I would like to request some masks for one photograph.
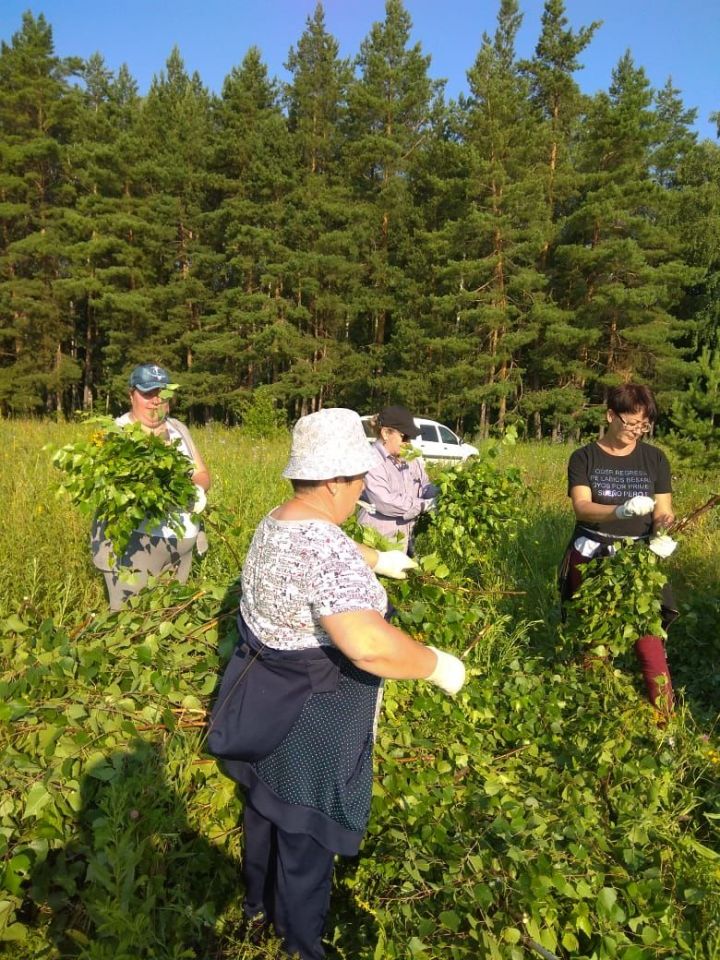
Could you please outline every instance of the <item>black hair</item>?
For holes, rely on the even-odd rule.
[[[651,423],[656,423],[658,416],[658,410],[655,398],[650,388],[640,384],[626,383],[609,389],[607,404],[608,408],[618,414],[642,412]]]

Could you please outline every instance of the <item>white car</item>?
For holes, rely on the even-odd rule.
[[[432,461],[443,461],[462,462],[472,456],[478,455],[479,451],[475,446],[464,442],[451,430],[446,426],[433,420],[415,417],[414,421],[420,432],[419,436],[411,441],[413,447],[419,450],[425,459]],[[371,414],[361,417],[366,435],[371,443],[375,441],[370,424],[373,418]]]

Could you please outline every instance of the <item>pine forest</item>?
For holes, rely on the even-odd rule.
[[[595,426],[609,386],[632,378],[654,386],[667,416],[705,436],[720,425],[720,146],[694,133],[695,114],[672,81],[655,90],[629,49],[614,67],[609,90],[583,95],[576,75],[601,23],[571,24],[563,0],[546,0],[533,58],[521,60],[515,48],[522,15],[518,0],[500,0],[494,32],[483,34],[474,63],[468,64],[468,95],[449,100],[420,43],[411,43],[412,18],[400,0],[387,0],[384,21],[373,23],[354,58],[342,59],[319,4],[287,57],[288,83],[270,77],[260,49],[251,47],[214,95],[174,48],[144,96],[126,66],[112,72],[99,52],[86,60],[56,56],[51,23],[28,12],[0,50],[0,416],[71,415],[76,411],[119,412],[127,396],[127,372],[136,362],[162,362],[181,385],[181,414],[193,422],[242,423],[252,405],[262,401],[287,420],[332,404],[368,412],[395,401],[482,438],[512,425],[527,439],[575,439]]]

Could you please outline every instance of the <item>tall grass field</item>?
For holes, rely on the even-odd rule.
[[[663,723],[645,699],[634,656],[587,658],[584,637],[564,634],[558,611],[555,574],[573,525],[564,476],[570,449],[561,445],[503,445],[493,462],[498,475],[521,471],[514,520],[472,543],[474,566],[438,562],[439,535],[430,529],[419,536],[420,576],[386,585],[406,629],[422,639],[465,656],[469,682],[455,699],[421,682],[387,683],[379,730],[371,828],[357,859],[338,862],[327,934],[327,956],[356,960],[562,957],[635,960],[720,958],[720,508],[689,526],[672,558],[665,562],[682,612],[668,639],[668,655],[679,702],[674,717]],[[241,923],[241,795],[203,748],[205,713],[234,640],[240,566],[257,522],[290,491],[280,474],[288,455],[288,433],[261,441],[216,425],[192,431],[214,477],[206,520],[210,550],[195,562],[188,585],[159,582],[120,613],[108,614],[101,575],[91,566],[88,519],[58,494],[52,450],[90,432],[81,424],[0,420],[2,532],[0,539],[0,739],[3,755],[0,777],[0,957],[14,960],[71,957],[93,960],[229,960],[282,957],[278,941],[252,944]],[[687,514],[718,491],[718,478],[674,470],[675,512]]]

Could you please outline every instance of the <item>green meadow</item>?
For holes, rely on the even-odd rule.
[[[682,613],[668,640],[669,661],[681,703],[668,725],[659,724],[647,703],[632,656],[588,666],[579,636],[573,649],[560,642],[555,572],[573,525],[565,485],[566,445],[503,446],[496,466],[520,469],[527,493],[512,535],[487,537],[487,564],[440,577],[432,564],[416,579],[387,586],[406,628],[429,642],[466,654],[469,682],[453,700],[421,683],[388,683],[378,737],[376,782],[371,827],[358,859],[339,864],[328,932],[328,955],[346,958],[531,958],[720,958],[720,758],[717,723],[720,710],[720,508],[689,527],[668,566]],[[90,960],[223,960],[280,956],[277,942],[247,943],[240,921],[241,798],[215,762],[203,752],[203,720],[224,658],[233,647],[238,573],[255,525],[290,489],[280,476],[290,444],[286,432],[262,441],[216,425],[193,431],[214,478],[206,524],[211,550],[195,563],[187,586],[159,583],[120,614],[107,614],[101,576],[92,568],[88,548],[89,519],[57,495],[51,450],[84,434],[82,424],[0,420],[0,501],[5,509],[0,552],[0,748],[0,846],[4,870],[0,904],[0,956],[9,960],[74,957]],[[676,468],[673,472],[676,512],[681,517],[718,492],[716,479]]]

